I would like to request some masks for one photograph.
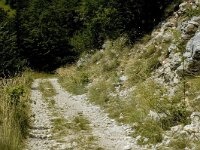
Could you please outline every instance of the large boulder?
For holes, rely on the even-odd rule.
[[[200,61],[200,32],[198,32],[191,40],[188,41],[190,42],[188,42],[186,47],[186,51],[184,55],[187,59],[193,60]]]
[[[200,32],[198,32],[194,37],[189,40],[186,47],[186,51],[183,55],[184,57],[184,61],[180,67],[179,66],[178,71],[184,70],[186,72],[184,73],[199,74],[200,72]]]

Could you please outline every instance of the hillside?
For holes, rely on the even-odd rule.
[[[145,36],[133,45],[129,44],[127,37],[121,37],[114,41],[109,40],[105,42],[100,51],[83,55],[76,65],[69,66],[56,70],[60,76],[60,82],[67,91],[77,95],[85,94],[91,103],[98,105],[108,113],[110,117],[123,124],[128,124],[135,130],[132,136],[136,138],[138,144],[144,145],[148,149],[152,148],[161,149],[200,149],[199,144],[200,133],[199,126],[200,115],[199,94],[200,90],[199,67],[199,44],[200,40],[199,36],[200,14],[199,1],[187,1],[180,4],[178,11],[174,12],[173,15],[161,23],[153,30],[151,34]]]
[[[0,104],[0,150],[114,150],[200,150],[200,24],[200,0],[194,0],[100,0],[19,0],[0,0]]]

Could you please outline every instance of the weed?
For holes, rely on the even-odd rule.
[[[198,150],[200,149],[200,141],[196,141],[196,143],[195,141],[196,147],[193,149]]]
[[[49,98],[55,96],[56,94],[56,92],[52,85],[50,81],[45,80],[40,83],[40,87],[39,88],[45,98]]]
[[[73,142],[77,143],[78,148],[79,147],[81,147],[81,149],[96,149],[96,142],[95,144],[96,139],[95,137],[91,135],[91,129],[89,125],[90,122],[83,116],[78,115],[78,116],[73,117],[71,121],[67,120],[64,117],[60,117],[53,120],[53,130],[52,130],[54,134],[53,138],[60,142],[67,142],[61,139],[67,135],[77,135],[72,137],[74,137],[71,142]]]
[[[178,137],[177,139],[173,139],[169,144],[170,147],[176,149],[185,149],[187,146],[188,148],[191,147],[191,144],[189,140],[185,137]]]
[[[65,75],[59,78],[59,81],[62,86],[68,91],[72,93],[77,95],[80,94],[84,94],[86,92],[86,88],[85,87],[89,82],[89,77],[88,73],[84,70],[78,70],[80,71],[75,70],[75,67],[71,66],[73,67],[69,67]]]
[[[172,106],[169,110],[169,108],[165,110],[168,110],[169,112],[166,117],[164,117],[160,119],[161,127],[165,130],[169,130],[170,128],[170,127],[180,124],[185,124],[185,125],[191,121],[188,118],[190,114],[190,112],[185,109],[187,108],[183,106],[179,106],[175,105],[176,106]]]
[[[158,122],[151,120],[147,120],[145,121],[138,126],[137,125],[135,134],[138,134],[142,136],[143,137],[139,139],[138,144],[150,144],[148,143],[155,144],[161,142],[163,137],[162,136],[162,132],[163,132],[162,128],[158,125]],[[146,141],[145,139],[146,137]]]
[[[28,128],[30,124],[30,120],[29,115],[30,117],[29,102],[29,98],[30,86],[32,79],[28,74],[25,74],[21,77],[16,77],[12,79],[5,79],[0,81],[3,83],[0,87],[0,100],[1,104],[0,109],[0,118],[1,122],[0,127],[0,149],[11,150],[21,149],[23,146],[23,140],[28,134]]]
[[[91,63],[97,63],[103,56],[103,52],[102,51],[98,51],[92,56],[91,61]]]
[[[75,123],[76,129],[77,130],[79,131],[84,130],[90,130],[89,122],[85,117],[81,116],[76,116],[73,121],[74,125]]]
[[[11,103],[10,101],[11,105],[17,106],[20,102],[21,97],[21,95],[22,97],[25,91],[23,86],[14,86],[16,87],[12,87],[8,89],[8,93],[10,97]]]
[[[185,16],[191,18],[194,16],[198,16],[200,13],[200,5],[198,5],[196,9],[195,7],[195,9],[191,7],[187,8],[186,13],[185,11]]]
[[[66,128],[71,128],[71,126],[67,121],[67,120],[62,117],[63,118],[57,118],[53,120],[53,128],[52,132],[57,134],[55,135],[54,136],[55,139],[59,137],[61,137],[67,134],[67,132]]]
[[[195,111],[200,111],[199,97],[200,93],[199,90],[200,92],[200,79],[199,77],[195,77],[193,78],[188,78],[187,81],[186,85],[187,87],[186,86],[187,90],[187,97],[190,99],[189,104],[193,109]]]
[[[114,87],[112,83],[111,85],[111,83],[107,81],[108,82],[102,81],[98,81],[97,83],[93,84],[90,88],[88,92],[88,96],[90,101],[95,103],[96,104],[103,106],[107,104],[106,103],[110,102],[109,101],[109,96],[110,92],[114,91]]]
[[[169,45],[168,43],[163,43],[159,45],[162,47],[162,53],[161,55],[161,51],[153,45],[148,46],[143,53],[139,54],[132,59],[129,60],[127,65],[125,69],[125,73],[128,77],[128,85],[132,85],[143,81],[150,77],[152,71],[153,71],[159,67],[161,65],[160,62],[159,58],[162,56],[163,57],[165,57],[167,49]]]

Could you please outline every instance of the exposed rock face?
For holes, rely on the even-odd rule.
[[[200,32],[196,34],[188,43],[186,49],[186,51],[185,55],[187,58],[188,59],[198,60],[200,57]]]
[[[186,40],[189,40],[195,33],[198,29],[199,28],[200,20],[200,16],[198,17],[196,16],[194,17],[190,20],[182,23],[180,27],[180,28],[182,32],[182,38]]]
[[[186,52],[184,53],[185,61],[179,69],[183,69],[183,65],[185,70],[185,71],[191,73],[195,74],[200,72],[200,32],[198,32],[192,39],[191,38],[187,44],[186,48]]]

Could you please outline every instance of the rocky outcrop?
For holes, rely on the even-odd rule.
[[[179,49],[177,53],[177,49],[181,46],[177,44],[180,44],[176,41],[172,41],[168,49],[169,56],[163,61],[162,60],[162,65],[155,73],[154,79],[158,81],[158,82],[162,84],[166,83],[171,86],[172,85],[176,85],[179,81],[179,80],[183,73],[188,73],[192,74],[200,72],[200,34],[199,30],[200,22],[200,16],[194,16],[188,21],[186,21],[180,24],[175,30],[181,33],[181,39],[178,39],[183,42],[187,42],[188,39],[190,39],[187,44],[186,49],[186,50],[183,56]],[[162,36],[163,41],[165,39],[164,37],[166,36]],[[165,23],[170,25],[170,22]],[[162,35],[169,35],[166,33]],[[172,39],[174,38],[172,35]],[[166,27],[166,25],[163,26]]]
[[[186,74],[199,74],[200,72],[200,32],[197,32],[195,36],[188,41],[186,48],[186,52],[183,54],[184,60],[178,69],[177,69],[179,73],[183,73],[184,72]]]
[[[156,147],[157,148],[164,146],[166,147],[170,145],[170,144],[173,140],[183,138],[189,141],[194,141],[192,142],[199,141],[200,139],[200,112],[193,112],[190,117],[192,123],[184,126],[182,125],[178,125],[171,128],[172,129],[168,131],[162,136],[164,137],[162,143],[157,144]],[[192,148],[195,149],[195,147]]]
[[[189,39],[195,34],[199,27],[200,21],[200,16],[196,17],[198,16],[193,17],[191,20],[190,20],[182,23],[180,27],[180,28],[182,32],[182,37],[184,40],[188,40]]]
[[[185,70],[192,73],[199,73],[200,71],[200,32],[199,32],[187,43],[186,52],[184,53],[185,61]]]

